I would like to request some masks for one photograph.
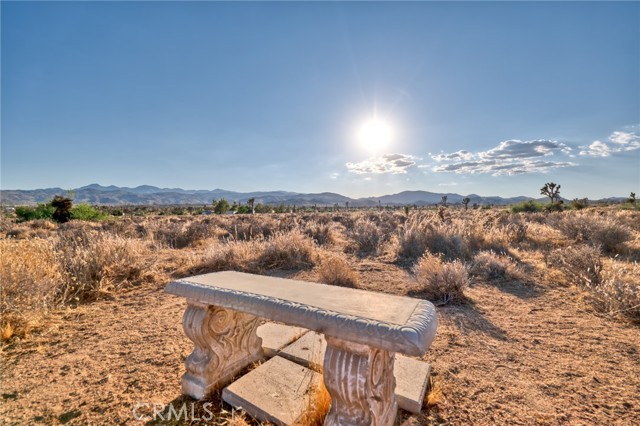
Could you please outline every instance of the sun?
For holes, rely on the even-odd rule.
[[[383,119],[374,116],[366,120],[360,127],[358,131],[357,138],[360,145],[368,151],[374,153],[378,153],[380,152],[390,145],[393,139],[393,130],[390,124]]]

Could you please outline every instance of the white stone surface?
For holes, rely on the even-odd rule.
[[[427,350],[435,336],[437,323],[434,306],[428,301],[361,290],[229,271],[191,277],[172,282],[164,289],[169,293],[185,297],[190,300],[235,310],[270,320],[322,332],[323,334],[385,350],[420,356]]]
[[[276,355],[280,350],[300,338],[304,334],[308,332],[306,329],[287,325],[269,322],[258,327],[257,334],[262,340],[262,344],[264,355],[270,358]]]
[[[305,413],[310,405],[314,387],[318,385],[323,378],[320,374],[280,357],[276,356],[258,367],[224,389],[222,395],[223,400],[234,407],[242,409],[260,421],[273,423],[280,426],[287,426],[295,424]]]
[[[399,407],[412,413],[421,413],[426,391],[428,386],[430,371],[430,364],[424,361],[419,360],[404,356],[400,354],[396,354],[394,369],[394,375],[396,379],[396,385],[395,392]]]
[[[323,367],[324,357],[326,349],[326,342],[324,338],[321,334],[313,332],[308,332],[293,343],[287,346],[280,351],[278,355],[305,367],[321,372]]]

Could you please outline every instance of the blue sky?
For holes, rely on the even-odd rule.
[[[640,3],[636,2],[405,2],[351,3],[265,2],[1,2],[2,21],[1,166],[2,189],[74,188],[95,182],[123,186],[151,185],[195,189],[330,191],[356,197],[381,195],[408,190],[508,196],[539,196],[539,188],[549,180],[562,184],[561,194],[567,198],[621,196],[640,191]],[[374,116],[379,125],[367,133]]]

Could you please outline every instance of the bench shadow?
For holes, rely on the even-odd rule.
[[[517,297],[522,300],[533,299],[540,297],[546,292],[536,285],[528,284],[516,279],[512,279],[494,283],[488,283],[504,293],[507,293]]]
[[[472,300],[468,299],[460,303],[451,305],[439,306],[437,308],[438,312],[449,320],[451,324],[455,325],[463,334],[467,334],[471,332],[479,332],[497,340],[504,341],[508,341],[508,335],[503,329],[497,326],[487,319]],[[424,299],[419,292],[408,292],[409,296]]]

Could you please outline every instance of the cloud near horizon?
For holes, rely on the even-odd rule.
[[[586,146],[579,146],[583,149],[578,153],[582,156],[603,157],[607,157],[614,153],[632,151],[640,148],[640,136],[635,132],[629,132],[615,131],[608,137],[609,143],[604,142],[597,140]]]
[[[405,174],[409,168],[413,167],[416,163],[417,157],[405,154],[394,153],[392,154],[386,154],[357,163],[346,163],[346,166],[349,172],[359,174],[380,174],[384,173],[399,174]]]
[[[577,162],[569,161],[569,157],[576,157],[573,148],[564,143],[553,140],[541,139],[526,141],[513,139],[500,142],[497,146],[486,151],[474,152],[464,150],[448,153],[429,154],[435,164],[417,164],[418,157],[406,154],[387,154],[357,163],[345,163],[349,172],[359,174],[405,174],[411,168],[415,166],[438,173],[475,174],[490,174],[494,176],[511,175],[539,172],[543,173],[555,169],[578,166]],[[614,153],[626,152],[640,149],[640,137],[636,130],[631,131],[614,131],[608,138],[608,143],[597,140],[586,146],[580,146],[579,156],[607,157]],[[555,162],[549,157],[561,157]],[[631,130],[639,126],[630,126]]]
[[[501,142],[498,146],[486,151],[475,153],[467,151],[459,151],[449,154],[441,153],[430,157],[439,163],[443,163],[431,168],[435,172],[452,172],[458,174],[466,174],[487,173],[495,176],[504,175],[511,175],[535,172],[545,172],[552,169],[565,167],[576,166],[574,162],[566,162],[544,161],[539,158],[552,156],[556,153],[570,154],[572,149],[563,143],[551,140],[540,139],[531,141],[509,140]],[[424,168],[429,166],[419,166]]]

